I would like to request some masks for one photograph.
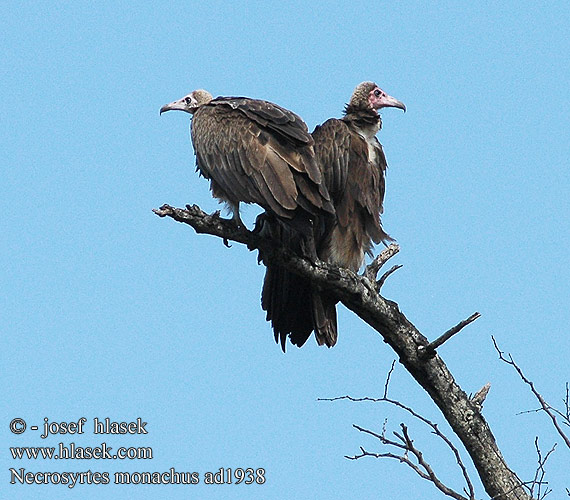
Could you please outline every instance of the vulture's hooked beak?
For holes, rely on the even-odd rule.
[[[173,110],[177,110],[184,111],[190,113],[193,111],[189,107],[185,99],[186,98],[183,98],[165,105],[160,109],[160,114],[167,111]]]
[[[380,104],[379,108],[389,107],[393,107],[401,109],[405,112],[406,112],[406,106],[400,101],[393,97],[389,95],[384,93],[379,100],[379,104]]]

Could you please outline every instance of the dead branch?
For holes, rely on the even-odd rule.
[[[560,425],[557,418],[557,415],[562,417],[563,419],[567,419],[568,410],[568,406],[566,406],[566,415],[550,405],[536,389],[533,382],[528,379],[524,374],[522,370],[516,363],[510,353],[508,355],[508,359],[505,357],[504,352],[500,350],[494,337],[492,336],[493,344],[499,355],[499,359],[514,368],[523,382],[529,386],[531,391],[538,401],[541,407],[537,411],[544,411],[550,418],[556,430],[563,440],[568,448],[570,448],[570,438],[565,434]],[[567,388],[567,394],[566,398],[568,398],[568,385]],[[563,423],[568,424],[568,420]]]
[[[426,357],[430,357],[434,355],[437,348],[452,337],[463,329],[463,328],[477,319],[482,315],[478,312],[475,312],[468,318],[462,321],[452,328],[447,331],[442,335],[438,338],[426,346],[420,348],[421,355]]]
[[[552,490],[547,487],[548,482],[543,481],[546,473],[544,466],[551,454],[556,450],[556,442],[543,459],[539,444],[539,440],[537,436],[535,439],[535,447],[538,458],[538,464],[534,479],[533,480],[530,487],[531,496],[534,496],[535,489],[536,487],[536,500],[543,500]],[[546,490],[542,491],[543,484],[546,486]]]
[[[390,382],[391,376],[394,370],[396,361],[394,360],[393,360],[389,371],[388,372],[384,388],[384,391],[383,398],[387,398],[389,384]]]
[[[401,409],[405,411],[431,428],[433,434],[437,436],[449,447],[452,452],[465,480],[469,494],[469,499],[475,499],[474,488],[466,468],[461,458],[460,452],[447,436],[439,429],[438,425],[417,412],[410,407],[397,400],[391,399],[386,397],[389,382],[392,371],[394,365],[392,363],[392,367],[389,373],[385,387],[385,396],[381,398],[369,398],[371,397],[356,398],[346,395],[346,396],[331,398],[318,398],[322,401],[327,401],[348,400],[354,402],[385,402]],[[384,444],[388,444],[395,446],[392,442],[385,442],[381,439]],[[379,436],[371,431],[366,432],[377,437]],[[380,436],[385,436],[385,429]],[[359,430],[362,429],[355,425],[353,426]],[[426,480],[427,478],[420,474]]]
[[[476,405],[477,407],[481,409],[489,391],[491,387],[491,383],[486,383],[471,399],[472,403]]]
[[[427,340],[399,309],[398,304],[379,295],[370,280],[351,271],[321,262],[313,262],[295,255],[267,240],[216,215],[208,215],[195,206],[184,210],[165,205],[154,213],[191,225],[198,232],[212,234],[222,238],[246,244],[251,249],[262,249],[264,258],[282,266],[313,282],[318,287],[334,295],[346,306],[377,331],[396,353],[401,363],[430,396],[464,445],[471,457],[489,497],[499,497],[505,500],[529,500],[521,482],[507,465],[497,445],[494,437],[485,419],[458,384],[441,358],[436,354],[430,358],[420,356],[419,348],[430,344]]]
[[[379,458],[391,458],[396,459],[412,468],[420,477],[431,482],[443,493],[448,496],[457,500],[475,500],[474,491],[470,489],[470,496],[466,497],[457,492],[446,485],[440,480],[429,463],[425,459],[422,452],[413,444],[413,440],[410,438],[407,426],[401,422],[402,434],[392,432],[399,442],[388,439],[385,435],[384,431],[380,435],[369,430],[356,425],[352,425],[359,431],[373,436],[380,440],[382,444],[402,450],[401,454],[391,453],[374,453],[366,451],[362,446],[360,449],[362,454],[353,456],[347,456],[348,459],[355,460],[368,456]],[[412,461],[409,457],[410,452],[415,458],[416,462]]]
[[[384,273],[380,279],[376,282],[376,286],[379,293],[381,289],[387,278],[392,274],[399,269],[403,267],[402,265],[394,265],[394,266]]]
[[[379,271],[382,266],[391,258],[398,253],[400,249],[398,245],[394,243],[392,243],[379,254],[373,260],[365,269],[363,274],[369,281],[374,282]]]

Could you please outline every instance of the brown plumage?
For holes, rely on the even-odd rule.
[[[261,303],[263,308],[267,313],[267,320],[271,322],[276,342],[280,343],[283,351],[285,351],[287,338],[296,346],[301,348],[314,330],[318,344],[334,345],[337,335],[336,310],[329,311],[326,307],[323,294],[313,288],[309,281],[271,262],[266,262],[267,267],[263,285]],[[301,233],[282,221],[266,213],[257,217],[256,226],[262,235],[270,238],[300,255],[306,255]],[[319,252],[320,241],[326,232],[325,227],[333,223],[330,217],[320,218],[314,221],[313,231],[317,257]]]
[[[317,254],[320,259],[356,271],[362,266],[365,254],[370,253],[373,245],[391,239],[382,228],[380,215],[383,211],[386,161],[382,147],[375,136],[381,127],[381,119],[377,111],[384,107],[395,107],[405,110],[404,104],[385,93],[374,82],[364,82],[356,87],[342,119],[330,119],[315,129],[312,135],[315,142],[314,148],[318,164],[335,207],[336,217],[318,226],[322,231],[315,236]],[[280,338],[283,350],[288,335],[293,345],[302,346],[314,329],[318,344],[332,347],[337,341],[336,299],[326,293],[315,290],[309,282],[280,268],[268,267],[262,295],[262,305],[268,312],[268,319],[272,319],[276,340]],[[292,241],[291,235],[286,234],[285,239]],[[280,230],[287,233],[287,229]]]
[[[181,110],[193,114],[191,134],[197,161],[197,169],[208,179],[214,196],[227,203],[239,224],[239,202],[256,203],[267,211],[257,219],[257,230],[299,254],[324,260],[357,271],[374,244],[391,239],[381,227],[380,216],[383,210],[385,158],[382,148],[375,136],[382,124],[377,109],[389,106],[405,109],[402,103],[387,95],[372,82],[365,82],[356,87],[342,119],[329,119],[310,135],[304,121],[294,113],[269,102],[241,97],[220,97],[215,99],[205,90],[197,90],[179,100],[164,106],[160,111]],[[337,339],[336,299],[313,288],[310,282],[278,266],[268,263],[262,294],[262,306],[272,324],[276,339],[285,351],[286,338],[301,348],[313,331],[319,345],[333,346]]]
[[[314,217],[323,213],[335,213],[314,157],[313,140],[303,120],[296,114],[270,102],[242,97],[219,97],[215,99],[206,90],[196,90],[183,98],[162,107],[160,111],[179,110],[192,114],[191,137],[196,156],[197,170],[209,180],[213,196],[227,203],[237,222],[241,224],[239,216],[239,202],[256,203],[269,212],[281,218],[289,220],[302,218],[302,214]]]
[[[270,102],[242,97],[219,97],[215,99],[206,90],[196,90],[183,98],[162,107],[160,111],[179,110],[192,114],[191,136],[196,156],[197,170],[209,180],[213,196],[227,204],[238,224],[242,224],[239,215],[239,202],[256,203],[267,211],[257,220],[257,230],[298,254],[316,259],[316,240],[325,234],[325,226],[332,223],[334,209],[314,154],[313,139],[302,119],[294,113]],[[302,345],[315,328],[318,338],[330,344],[330,334],[320,330],[313,318],[323,317],[323,307],[320,295],[313,293],[309,283],[277,266],[268,264],[263,291],[262,305],[273,325],[276,341],[280,338],[284,350],[287,334],[297,345]]]
[[[387,165],[383,149],[376,136],[382,124],[378,110],[384,107],[396,107],[405,110],[404,104],[388,95],[372,82],[364,82],[356,87],[341,119],[330,119],[315,129],[312,134],[315,141],[315,152],[336,210],[336,223],[330,231],[319,255],[324,260],[357,271],[363,263],[365,254],[370,254],[374,244],[391,240],[382,227],[380,216],[383,212],[383,203],[385,191],[385,173]]]

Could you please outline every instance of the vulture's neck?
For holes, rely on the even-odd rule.
[[[381,127],[382,124],[380,115],[374,109],[359,107],[347,104],[344,111],[345,115],[343,119],[347,124],[356,130],[367,139],[374,137]]]

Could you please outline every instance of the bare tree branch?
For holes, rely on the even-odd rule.
[[[386,382],[385,382],[383,398],[387,398],[388,390],[389,385],[392,373],[394,372],[396,360],[393,360],[389,371],[387,375]]]
[[[361,455],[349,456],[345,458],[356,460],[365,456],[371,456],[377,458],[391,458],[396,459],[412,468],[420,477],[431,482],[443,493],[448,496],[457,500],[475,500],[473,489],[470,489],[470,496],[466,497],[457,492],[443,483],[438,477],[431,466],[425,459],[422,452],[413,444],[413,440],[410,438],[407,426],[401,423],[402,434],[395,432],[393,433],[400,442],[397,442],[386,438],[384,431],[380,435],[369,430],[356,425],[352,425],[359,431],[373,436],[380,440],[382,444],[395,447],[403,451],[402,455],[390,452],[386,453],[372,453],[367,451],[361,446]],[[408,453],[410,453],[414,456],[417,463],[415,463],[409,458]]]
[[[463,328],[477,319],[482,315],[478,312],[475,312],[468,318],[462,321],[452,328],[447,331],[442,335],[438,338],[424,347],[420,347],[420,351],[422,356],[430,357],[434,355],[437,348],[452,337],[463,329]]]
[[[570,439],[561,428],[556,415],[566,418],[566,415],[549,405],[542,395],[537,391],[532,381],[529,380],[524,374],[521,368],[515,362],[511,354],[508,354],[508,360],[505,356],[504,353],[500,350],[494,337],[492,336],[493,344],[499,355],[499,359],[514,368],[523,382],[529,386],[531,391],[538,401],[541,407],[537,411],[544,411],[550,418],[556,430],[563,440],[568,448],[570,448]],[[568,408],[565,409],[568,413]]]
[[[491,387],[491,383],[486,383],[471,399],[471,400],[477,407],[481,409],[489,391]]]
[[[365,269],[363,274],[369,281],[374,282],[379,271],[382,266],[391,258],[398,253],[400,249],[398,245],[394,243],[392,243],[379,254],[373,260]]]
[[[394,266],[384,273],[382,276],[376,283],[377,290],[380,291],[380,290],[388,277],[392,274],[399,269],[403,267],[402,265],[394,265]]]
[[[543,493],[542,489],[543,485],[547,485],[548,483],[544,481],[544,478],[546,473],[544,466],[551,454],[555,451],[556,443],[553,446],[545,456],[543,459],[542,455],[538,441],[539,441],[537,436],[535,439],[535,448],[537,453],[538,459],[538,464],[535,476],[530,487],[531,495],[534,496],[535,487],[537,491],[536,498],[537,500],[541,500],[545,498],[552,490],[547,487]]]
[[[390,345],[406,369],[431,397],[466,448],[472,459],[488,495],[506,500],[529,500],[517,475],[508,468],[489,426],[477,407],[459,386],[443,361],[437,354],[427,359],[420,355],[420,347],[424,348],[430,343],[403,314],[395,302],[385,299],[377,293],[375,283],[346,269],[299,257],[256,234],[236,226],[232,221],[225,221],[215,214],[207,215],[194,205],[185,210],[165,205],[154,212],[161,217],[169,217],[192,226],[197,231],[246,244],[251,249],[262,249],[265,260],[281,265],[311,281],[316,286],[334,295],[346,306],[382,335],[384,341]]]
[[[451,450],[461,471],[469,491],[469,498],[475,498],[474,489],[466,468],[461,458],[459,451],[451,441],[439,428],[437,424],[431,421],[411,408],[397,400],[390,399],[385,396],[381,398],[372,398],[368,397],[360,398],[356,398],[346,395],[346,396],[331,398],[318,398],[322,401],[327,401],[348,400],[354,402],[361,402],[365,401],[374,402],[385,402],[402,409],[431,428],[433,434],[439,437]],[[388,384],[392,370],[394,365],[392,363],[392,368],[389,373],[385,387],[385,395],[387,392]],[[377,437],[379,436],[370,431],[366,432]],[[386,444],[395,445],[391,442]],[[384,436],[384,431],[381,436]],[[360,429],[357,425],[356,428]]]

